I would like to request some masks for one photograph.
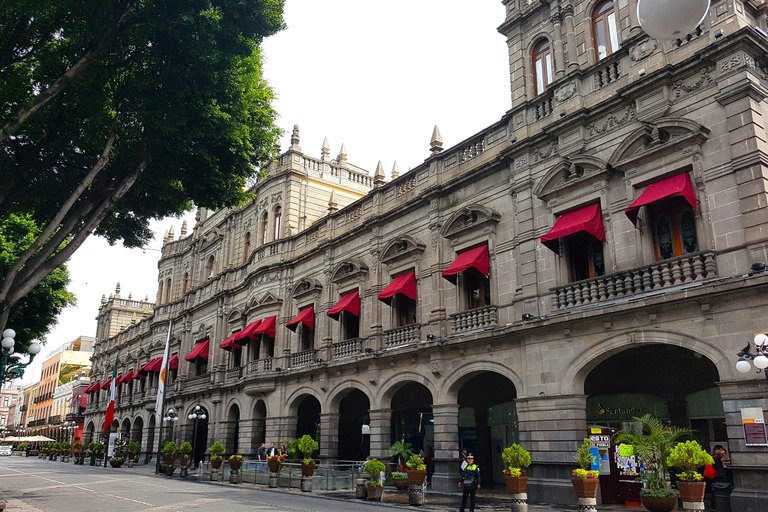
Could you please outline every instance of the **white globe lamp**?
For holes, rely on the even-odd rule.
[[[34,355],[38,354],[41,350],[41,346],[40,345],[36,343],[31,343],[28,349],[29,353]]]
[[[767,335],[760,333],[762,334],[757,334],[754,338],[754,343],[756,347],[761,349],[766,347],[766,344],[768,344],[768,336],[765,336]]]
[[[751,369],[751,364],[747,361],[743,359],[740,359],[736,364],[736,368],[738,372],[743,373],[748,373]]]
[[[637,7],[637,16],[641,27],[649,36],[661,40],[673,40],[684,37],[702,23],[709,10],[710,0],[638,0]]]
[[[760,369],[764,369],[768,368],[768,357],[765,357],[767,356],[761,354],[761,355],[756,356],[753,361],[755,366]]]

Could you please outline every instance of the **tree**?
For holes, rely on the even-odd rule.
[[[104,236],[111,244],[121,239],[127,247],[143,246],[150,239],[149,220],[182,213],[195,205],[213,208],[237,206],[252,198],[245,190],[246,179],[265,161],[271,158],[278,133],[271,103],[274,94],[261,75],[261,40],[283,28],[283,0],[111,0],[17,0],[0,3],[0,19],[15,21],[0,24],[0,160],[0,220],[14,213],[29,214],[43,229],[37,239],[2,276],[0,288],[0,328],[5,325],[10,308],[73,254],[91,232]]]
[[[54,270],[48,275],[11,309],[8,323],[16,332],[14,349],[16,353],[25,353],[32,340],[38,339],[44,342],[44,337],[56,323],[56,318],[63,308],[75,304],[75,298],[66,288],[70,281],[67,267],[63,265]],[[0,218],[0,275],[4,275],[17,259],[31,244],[41,231],[29,215],[10,214],[4,218]]]

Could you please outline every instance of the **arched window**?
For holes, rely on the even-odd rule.
[[[171,285],[172,281],[169,277],[166,282],[166,296],[165,301],[166,303],[170,302],[171,298]]]
[[[249,255],[250,251],[250,240],[251,236],[249,231],[245,235],[244,259],[245,262],[249,261],[248,260]]]
[[[183,280],[183,294],[187,294],[186,293],[188,289],[188,281],[189,283],[188,273],[185,272]]]
[[[215,261],[215,259],[213,255],[211,255],[208,260],[208,263],[206,269],[208,275],[208,279],[214,277]]]
[[[274,235],[273,240],[277,240],[280,239],[281,227],[281,218],[282,210],[280,206],[277,206],[274,211],[274,219],[275,217],[274,226]]]
[[[158,305],[162,303],[163,295],[163,281],[160,281],[159,284],[157,299],[157,303]]]
[[[263,213],[261,227],[262,225],[262,244],[266,244],[268,239],[268,214],[269,213],[265,212]]]
[[[613,1],[605,1],[596,5],[592,14],[593,32],[595,49],[598,60],[603,59],[619,49],[615,10]]]
[[[550,50],[550,45],[548,40],[542,38],[534,47],[532,55],[533,73],[534,77],[535,91],[536,95],[542,94],[546,89],[547,85],[552,81],[553,75],[552,58]]]

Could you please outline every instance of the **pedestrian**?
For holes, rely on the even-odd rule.
[[[257,461],[261,462],[265,462],[267,457],[265,447],[266,447],[265,443],[261,443],[261,444],[257,451]]]
[[[479,467],[474,462],[474,458],[473,454],[467,454],[466,461],[466,465],[461,468],[461,479],[458,486],[463,490],[462,500],[459,512],[465,512],[465,509],[468,496],[470,499],[469,511],[474,512],[476,501],[476,491],[481,488],[481,480]]]
[[[267,452],[267,455],[270,457],[276,456],[278,455],[278,451],[275,445],[275,443],[271,443],[271,445]]]
[[[711,482],[711,506],[712,510],[717,510],[716,506],[718,490],[720,490],[724,487],[727,487],[728,480],[724,464],[730,462],[727,452],[723,446],[718,444],[713,447],[713,458],[714,462],[712,466],[716,474],[709,483]]]
[[[280,448],[280,454],[283,458],[287,457],[287,448],[285,444],[282,444]]]

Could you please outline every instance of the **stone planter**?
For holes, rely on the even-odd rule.
[[[527,477],[517,477],[505,476],[505,483],[511,498],[511,512],[527,512],[528,508],[526,487],[527,489]]]
[[[676,484],[684,509],[699,510],[704,510],[703,502],[706,484],[705,482],[690,482],[678,481]]]
[[[210,480],[213,481],[219,481],[219,469],[215,468],[214,468],[211,469],[211,473]]]
[[[229,461],[230,469],[234,471],[238,471],[241,468],[242,464],[242,460],[231,460]]]
[[[128,462],[128,466],[129,468],[133,468],[134,464],[134,463],[133,459],[129,459]]]
[[[380,501],[383,493],[383,487],[373,486],[367,486],[366,489],[367,495],[366,499],[369,501]]]
[[[409,484],[414,485],[422,486],[426,478],[427,474],[427,470],[408,470],[408,476]]]
[[[212,470],[219,470],[221,467],[223,462],[223,458],[221,459],[211,461],[211,466]]]
[[[641,499],[643,506],[650,512],[669,512],[675,508],[677,504],[677,497],[659,497],[643,496]]]

